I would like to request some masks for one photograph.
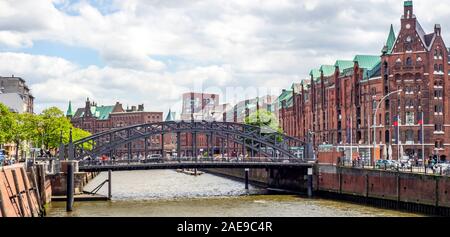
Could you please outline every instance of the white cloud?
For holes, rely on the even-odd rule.
[[[222,88],[260,86],[277,88],[288,87],[294,82],[306,77],[310,69],[333,63],[335,59],[351,59],[354,54],[379,54],[386,38],[391,22],[398,30],[403,3],[395,0],[372,0],[368,1],[352,0],[307,0],[303,1],[291,0],[272,1],[250,0],[163,0],[95,1],[97,6],[111,1],[113,5],[102,5],[99,9],[84,0],[74,4],[67,0],[0,0],[0,49],[6,52],[0,54],[0,75],[13,74],[24,77],[31,85],[40,105],[61,104],[70,99],[79,101],[89,96],[108,103],[129,100],[123,103],[146,103],[149,110],[165,110],[173,104],[178,103],[180,93],[195,89],[218,87]],[[62,58],[14,53],[5,53],[31,47],[36,40],[46,40],[71,46],[84,47],[97,51],[106,66],[93,66],[84,68]],[[445,23],[450,22],[449,5],[439,0],[415,1],[415,12],[427,32],[431,32],[434,23],[442,23],[444,38],[450,38]],[[54,86],[50,93],[45,92],[48,86]]]

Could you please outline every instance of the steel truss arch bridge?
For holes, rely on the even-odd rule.
[[[168,121],[124,127],[98,133],[80,140],[72,142],[65,146],[63,155],[70,160],[76,160],[80,162],[80,169],[85,171],[96,170],[164,169],[174,168],[251,167],[262,167],[297,165],[305,165],[307,161],[304,154],[307,148],[304,141],[276,132],[266,132],[259,127],[237,123],[211,121]],[[174,142],[176,154],[173,158],[173,162],[158,163],[131,164],[132,156],[136,149],[132,146],[132,142],[144,141],[143,158],[156,153],[164,157],[167,151],[165,147],[165,136],[175,137]],[[110,163],[102,166],[90,161],[103,155],[113,156],[117,149],[126,149],[127,159],[127,165],[121,164],[119,160],[115,163]],[[199,151],[197,140],[201,136],[206,139],[206,145],[204,152],[206,159],[199,159]],[[149,140],[156,138],[159,140],[159,148],[149,147]],[[230,159],[232,153],[244,157],[241,159]],[[182,149],[190,151],[190,158],[182,154]],[[213,155],[220,155],[221,159],[213,159]],[[182,135],[186,138],[182,148]],[[190,144],[186,143],[190,140]]]

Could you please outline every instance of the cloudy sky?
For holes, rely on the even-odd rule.
[[[400,0],[195,0],[0,0],[0,76],[9,76],[13,74],[26,80],[36,98],[35,105],[36,113],[49,106],[57,106],[65,110],[70,99],[77,107],[82,105],[87,96],[100,104],[112,104],[119,100],[125,105],[145,104],[146,110],[154,111],[181,110],[181,93],[193,90],[220,93],[226,102],[234,103],[246,95],[273,93],[307,77],[309,70],[322,64],[333,64],[336,59],[352,59],[355,54],[379,54],[384,44],[391,22],[398,33],[403,4]],[[431,32],[435,23],[442,24],[444,38],[450,38],[450,0],[414,0],[415,13],[425,30]]]

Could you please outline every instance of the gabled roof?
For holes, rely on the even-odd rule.
[[[321,74],[320,70],[318,69],[313,69],[311,70],[309,75],[312,76],[312,77],[314,81],[319,78],[320,78]]]
[[[319,70],[322,72],[323,72],[323,76],[325,76],[325,77],[333,75],[335,71],[335,66],[331,65],[322,65]]]
[[[380,56],[368,55],[356,55],[353,61],[356,62],[358,62],[359,67],[362,68],[370,70],[373,70],[377,65],[381,63],[381,58]]]
[[[100,107],[95,106],[91,106],[91,112],[93,116],[99,120],[105,120],[109,119],[109,115],[113,112],[114,106],[98,106]],[[73,116],[75,118],[83,117],[85,108],[78,108]]]
[[[293,92],[296,93],[300,93],[301,91],[301,83],[293,83],[291,86],[291,90],[295,91]]]
[[[346,69],[355,67],[354,66],[354,62],[350,60],[338,60],[336,61],[334,66],[339,68],[340,73],[341,73]]]
[[[282,108],[282,102],[285,101],[286,101],[286,107],[289,107],[293,104],[289,102],[292,102],[292,90],[283,90],[283,91],[279,97],[277,98],[278,102],[279,109],[280,108]]]
[[[94,106],[96,107],[91,107],[91,111],[94,110],[92,114],[98,119],[101,120],[105,120],[109,118],[110,113],[112,113],[114,108],[114,106],[99,106],[101,107]]]

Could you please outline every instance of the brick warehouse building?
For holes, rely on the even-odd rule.
[[[89,101],[89,97],[85,103],[85,107],[79,108],[73,112],[70,101],[67,112],[67,116],[71,121],[74,126],[88,131],[93,134],[117,128],[129,126],[163,121],[163,112],[150,112],[144,111],[144,105],[142,104],[137,106],[131,106],[131,108],[124,109],[121,103],[118,102],[114,105],[97,105],[97,103]],[[129,144],[133,149],[133,157],[144,154],[145,142],[144,140],[138,140]],[[155,150],[159,151],[161,146],[161,137],[158,135],[148,139],[148,151]],[[122,156],[128,153],[128,149],[127,144],[115,150],[115,155]]]
[[[374,130],[377,147],[375,158],[382,156],[397,159],[399,151],[411,157],[422,158],[422,147],[426,158],[434,155],[445,161],[450,154],[450,95],[446,93],[450,86],[447,82],[449,75],[449,50],[445,45],[441,35],[441,26],[436,24],[432,33],[426,34],[414,15],[412,1],[405,1],[400,32],[396,35],[392,26],[381,55],[357,55],[351,60],[337,60],[334,65],[325,65],[310,71],[310,79],[292,85],[291,90],[284,90],[279,97],[280,105],[279,116],[281,126],[287,134],[301,138],[310,137],[316,150],[322,144],[332,145],[344,151],[352,147],[363,157],[371,157],[373,148]],[[378,105],[375,129],[373,125],[373,116]],[[424,140],[422,145],[421,122],[423,120]],[[399,132],[399,146],[396,139],[397,128]]]

